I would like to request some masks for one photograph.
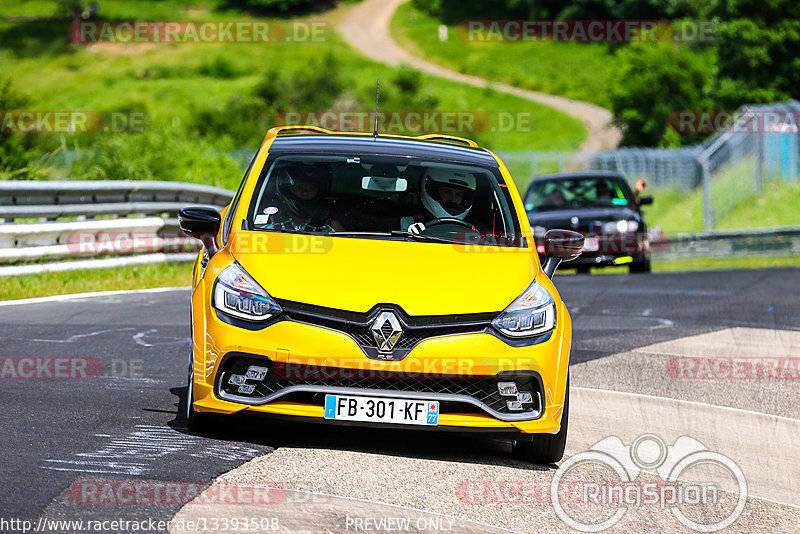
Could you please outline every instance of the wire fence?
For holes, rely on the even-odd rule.
[[[556,152],[499,152],[513,174],[518,185],[523,192],[534,176],[556,172],[596,169],[620,172],[632,183],[640,177],[646,179],[650,187],[657,190],[671,190],[688,194],[695,191],[702,192],[702,216],[704,229],[713,229],[717,223],[743,204],[757,201],[759,196],[778,189],[782,184],[798,184],[798,160],[800,156],[800,102],[792,100],[784,103],[745,107],[730,115],[737,118],[703,143],[676,149],[644,148],[625,148],[592,154]]]

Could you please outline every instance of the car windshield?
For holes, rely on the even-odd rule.
[[[623,206],[633,203],[629,190],[622,181],[616,179],[604,177],[580,177],[582,178],[543,180],[534,182],[527,194],[525,200],[525,208],[527,212],[584,207]]]
[[[436,161],[425,161],[408,157],[351,155],[284,155],[268,161],[255,191],[249,213],[247,227],[254,230],[309,233],[318,235],[508,246],[526,246],[507,187],[496,169]]]

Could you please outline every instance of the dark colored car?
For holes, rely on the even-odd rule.
[[[588,272],[590,268],[614,265],[628,265],[630,272],[651,272],[651,254],[647,228],[641,206],[653,203],[652,197],[636,197],[624,177],[618,173],[607,171],[580,171],[539,176],[532,181],[524,197],[524,204],[538,248],[542,248],[546,230],[561,228],[571,229],[583,234],[586,238],[582,255],[568,266],[577,268],[579,272]]]

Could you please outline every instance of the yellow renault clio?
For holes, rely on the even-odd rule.
[[[550,279],[559,263],[579,256],[584,237],[569,231],[551,230],[545,238],[545,257],[540,262],[521,199],[505,165],[491,152],[466,139],[443,136],[404,137],[332,132],[314,127],[280,127],[269,131],[232,201],[222,213],[203,207],[184,208],[179,215],[181,229],[205,242],[194,267],[192,302],[192,348],[185,413],[190,430],[203,430],[218,416],[245,411],[318,423],[484,432],[512,440],[514,456],[536,462],[555,462],[562,458],[566,439],[569,400],[568,373],[572,320]]]

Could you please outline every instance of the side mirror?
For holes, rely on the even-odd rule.
[[[653,203],[653,197],[651,196],[643,196],[638,199],[638,205],[642,206],[643,205],[652,205]]]
[[[581,254],[584,243],[584,237],[582,234],[568,230],[562,230],[554,229],[545,233],[544,239],[545,257],[546,257],[543,269],[546,275],[551,278],[562,261],[570,261],[575,259]]]
[[[216,244],[216,236],[219,230],[221,222],[221,217],[219,213],[216,209],[208,207],[187,207],[179,210],[179,227],[183,232],[192,237],[201,240],[208,251],[209,256],[213,256],[217,252],[218,248]]]

